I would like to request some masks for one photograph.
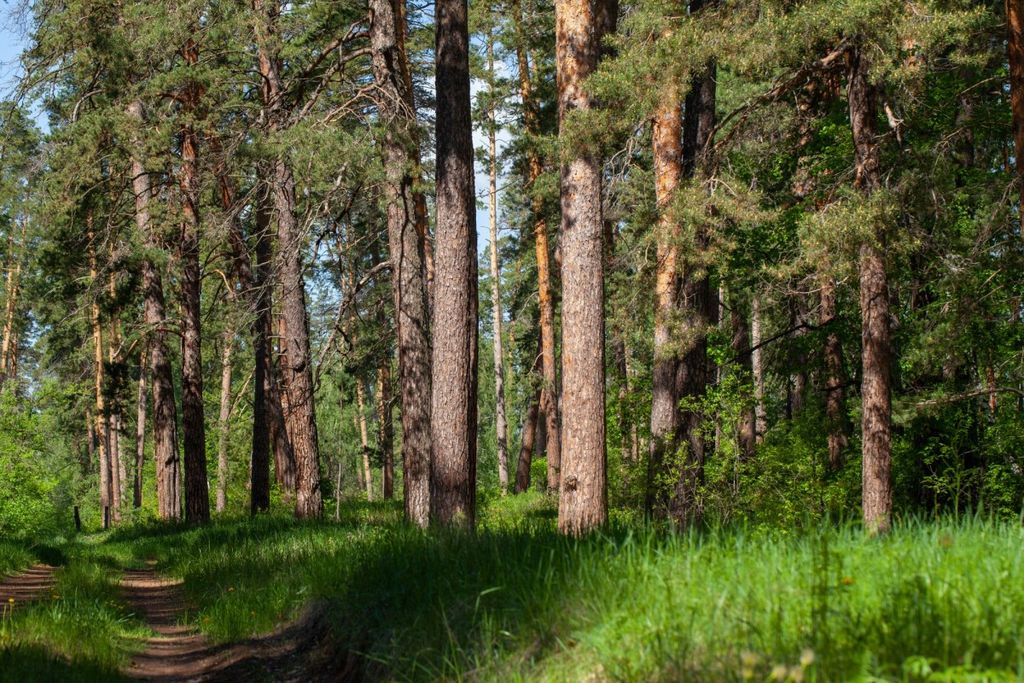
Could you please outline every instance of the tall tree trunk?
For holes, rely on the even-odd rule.
[[[677,303],[682,324],[681,337],[693,340],[690,346],[683,354],[677,367],[675,392],[677,401],[683,398],[697,399],[705,393],[709,377],[707,350],[707,328],[717,316],[717,297],[712,294],[710,280],[698,257],[686,261],[681,268],[681,281]],[[682,143],[683,178],[691,178],[709,164],[707,157],[716,118],[716,65],[710,61],[701,75],[695,77],[685,101],[685,114]],[[706,446],[702,426],[704,417],[697,409],[686,409],[679,416],[679,443],[685,444],[687,449],[669,505],[670,514],[679,526],[688,526],[700,521],[701,512],[697,492],[702,481]],[[706,249],[708,237],[704,228],[699,228],[694,248],[699,251]],[[704,0],[690,0],[690,13],[697,12],[707,4]]]
[[[164,519],[178,519],[181,515],[181,476],[177,440],[177,412],[171,366],[166,342],[167,324],[161,274],[152,258],[147,255],[143,262],[144,320],[149,338],[149,357],[153,389],[153,413],[154,453],[156,464],[158,515]],[[149,205],[151,197],[150,177],[139,157],[132,157],[132,169],[136,224],[149,253],[163,247],[150,218]],[[140,128],[145,123],[141,102],[133,101],[128,108],[128,114]],[[140,148],[140,141],[135,142],[136,149]]]
[[[390,358],[384,357],[377,369],[377,400],[378,444],[382,459],[382,496],[386,501],[394,498],[394,471],[393,448],[394,439],[393,420],[393,412]]]
[[[601,161],[594,150],[578,146],[576,153],[564,161],[561,168],[562,324],[562,378],[563,382],[560,486],[558,528],[562,533],[578,535],[607,522],[607,486],[605,446],[603,228]],[[603,20],[604,0],[562,0],[556,4],[556,52],[560,130],[564,132],[574,110],[587,111],[595,104],[582,85],[585,79],[596,69],[604,30]]]
[[[864,525],[870,533],[881,533],[890,529],[892,508],[891,462],[891,394],[890,377],[891,353],[888,288],[884,254],[885,234],[880,228],[860,245],[860,301],[862,320],[862,501]],[[856,186],[867,197],[881,187],[880,152],[876,127],[877,107],[876,90],[869,80],[869,67],[861,47],[855,46],[849,50],[848,93],[849,113],[855,152]]]
[[[108,406],[108,460],[110,468],[110,489],[111,515],[113,523],[120,523],[125,479],[122,445],[123,437],[122,412],[120,401],[120,375],[115,369],[119,365],[120,359],[121,330],[117,311],[111,317],[108,346],[108,360],[112,371],[109,378],[111,399]],[[112,300],[116,300],[116,281],[112,272],[109,281],[109,292]]]
[[[96,251],[96,237],[93,227],[93,217],[90,209],[87,218],[87,233],[90,276],[94,291],[90,309],[90,318],[94,347],[94,388],[95,410],[95,432],[98,440],[99,488],[100,506],[103,529],[109,528],[111,521],[111,477],[109,420],[104,392],[104,366],[103,337],[99,299],[98,274]]]
[[[746,316],[735,296],[732,296],[730,309],[731,347],[745,380],[752,375],[752,363],[749,333]],[[745,403],[741,411],[738,429],[740,459],[749,459],[754,455],[756,444],[756,422],[755,407],[753,403]]]
[[[282,371],[288,402],[285,419],[295,461],[296,477],[295,515],[300,518],[313,518],[322,516],[322,500],[320,484],[319,454],[303,269],[304,238],[296,217],[295,180],[283,155],[271,161],[269,182],[278,225],[278,240],[280,255],[281,310],[288,337],[284,341]],[[281,63],[277,22],[281,10],[276,1],[252,0],[257,23],[255,33],[258,52],[259,71],[263,82],[261,92],[271,132],[280,132],[288,112],[284,108],[285,93],[280,73]]]
[[[497,204],[497,152],[496,148],[497,118],[496,102],[491,101],[488,125],[489,174],[489,207],[490,253],[492,285],[493,335],[493,350],[495,373],[496,415],[496,432],[499,478],[499,485],[502,495],[507,494],[509,481],[508,462],[507,429],[505,406],[504,373],[502,327],[501,275],[498,248]],[[489,74],[494,78],[494,38],[489,34],[487,48]],[[491,97],[496,96],[491,85]]]
[[[561,446],[557,390],[557,361],[555,345],[554,301],[552,287],[550,249],[543,200],[536,182],[543,172],[543,162],[535,143],[528,148],[527,183],[532,194],[531,209],[537,267],[538,301],[540,317],[541,363],[544,390],[540,393],[541,401],[539,409],[545,421],[545,448],[547,456],[547,487],[549,492],[558,493],[561,462]],[[516,31],[521,37],[516,42],[519,86],[524,115],[524,131],[529,136],[535,137],[541,134],[537,103],[534,99],[528,54],[523,36],[521,3],[516,0],[512,18],[516,23]]]
[[[216,500],[216,512],[224,512],[227,503],[228,449],[230,433],[231,401],[232,360],[234,341],[234,331],[228,326],[223,335],[223,340],[219,413],[218,458],[218,470]]]
[[[467,0],[436,0],[436,188],[435,275],[433,297],[434,331],[432,354],[432,402],[431,521],[439,525],[475,528],[477,417],[477,258],[467,11]]]
[[[17,337],[16,322],[17,304],[20,292],[20,278],[28,221],[23,218],[20,222],[21,226],[20,235],[20,245],[14,245],[13,232],[8,241],[8,251],[12,262],[9,266],[7,275],[5,291],[5,309],[2,339],[0,346],[0,384],[16,374],[17,360]]]
[[[356,378],[357,414],[357,424],[360,436],[361,456],[367,500],[371,502],[374,498],[373,494],[372,471],[370,460],[370,450],[368,430],[366,415],[366,400],[364,384],[362,378]]]
[[[179,257],[181,263],[182,339],[182,418],[185,476],[185,519],[194,523],[209,521],[209,492],[206,457],[201,344],[201,279],[198,208],[200,187],[198,176],[198,135],[190,122],[183,127],[181,135],[181,175],[180,179],[183,215]],[[187,115],[195,115],[201,94],[200,85],[191,81],[185,88],[183,106]],[[190,38],[181,52],[185,63],[190,68],[198,63],[199,54],[197,44]]]
[[[147,407],[147,382],[148,342],[143,342],[139,363],[139,375],[136,408],[136,440],[133,491],[133,506],[136,510],[142,507],[143,499],[143,471],[145,459],[145,438]]]
[[[371,17],[370,32],[374,78],[381,95],[379,105],[381,118],[392,122],[384,131],[382,148],[386,172],[387,227],[397,334],[405,519],[422,528],[428,524],[430,511],[431,413],[431,355],[426,256],[427,232],[424,196],[417,189],[419,163],[418,138],[410,72],[404,43],[405,25],[402,0],[370,0]]]
[[[826,374],[825,387],[825,410],[828,429],[827,443],[829,468],[834,471],[840,469],[843,463],[843,453],[848,444],[848,429],[845,406],[843,360],[841,342],[836,327],[836,318],[837,312],[835,283],[831,276],[825,275],[821,281],[820,304],[820,325],[828,327],[824,350],[824,362]]]
[[[673,215],[671,204],[682,176],[682,114],[680,100],[674,84],[664,87],[662,98],[654,115],[652,138],[655,179],[655,194],[660,213],[656,229],[655,293],[652,393],[646,512],[652,514],[657,494],[655,490],[656,474],[661,472],[667,457],[671,458],[676,451],[680,418],[676,388],[676,376],[680,360],[678,340],[673,328],[677,315],[679,280],[678,249],[681,238],[681,225]]]
[[[521,444],[517,465],[514,489],[514,493],[519,494],[528,490],[530,485],[532,457],[537,429],[540,395],[539,388],[530,399],[522,427]]]
[[[764,401],[765,391],[765,377],[762,348],[761,347],[763,335],[762,327],[763,323],[761,309],[761,297],[755,290],[752,301],[751,326],[751,368],[753,376],[754,392],[755,429],[757,443],[761,443],[767,430],[767,415]]]
[[[1020,0],[1005,0],[1005,9],[1007,24],[1007,50],[1009,69],[1010,95],[1015,151],[1015,164],[1020,204],[1018,208],[1021,225],[1021,234],[1024,238],[1024,2]]]

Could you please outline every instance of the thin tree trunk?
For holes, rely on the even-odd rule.
[[[394,498],[394,470],[393,447],[394,440],[392,395],[390,358],[386,357],[377,368],[377,397],[378,447],[381,453],[382,461],[382,496],[386,501]]]
[[[528,186],[533,195],[531,209],[537,268],[538,299],[540,318],[542,373],[544,389],[541,393],[541,403],[539,409],[543,416],[545,424],[545,448],[547,456],[547,487],[549,492],[557,493],[559,486],[559,476],[561,465],[561,447],[557,390],[557,361],[555,345],[554,302],[552,284],[550,250],[543,200],[536,182],[543,172],[543,162],[535,144],[531,144],[528,150]],[[535,137],[541,134],[537,103],[534,99],[530,73],[529,56],[524,45],[525,37],[521,37],[516,43],[520,95],[524,114],[524,130],[527,135]],[[521,2],[516,0],[513,15],[517,33],[523,34]]]
[[[682,114],[680,100],[674,85],[664,87],[662,97],[654,116],[652,138],[655,179],[655,194],[660,213],[656,229],[655,293],[652,393],[646,510],[651,515],[657,496],[655,475],[661,472],[667,457],[673,456],[677,448],[680,418],[676,388],[676,376],[680,360],[678,351],[679,343],[674,332],[679,282],[678,249],[682,227],[672,214],[671,204],[682,176]]]
[[[167,324],[161,274],[152,258],[147,256],[143,261],[144,319],[149,337],[149,356],[153,389],[153,423],[157,486],[158,514],[162,519],[178,519],[181,515],[181,476],[177,440],[177,412],[171,366],[166,342]],[[141,160],[133,156],[132,161],[133,189],[135,196],[135,220],[148,252],[163,248],[150,221],[149,203],[151,198],[150,178]],[[128,114],[139,127],[145,124],[141,102],[135,101],[128,106]],[[135,147],[140,148],[137,140]]]
[[[477,417],[477,265],[472,130],[470,90],[467,0],[436,0],[436,83],[437,102],[436,123],[436,186],[435,275],[433,297],[434,331],[432,350],[432,401],[431,522],[441,525],[475,528]]]
[[[501,276],[498,249],[497,205],[497,166],[496,135],[497,127],[496,104],[492,101],[489,116],[488,138],[489,152],[489,213],[493,322],[493,349],[495,372],[496,416],[496,432],[499,478],[499,485],[502,495],[507,494],[509,481],[508,462],[507,427],[505,405],[504,372],[502,328]],[[494,79],[494,36],[488,36],[488,69]]]
[[[755,430],[757,443],[761,443],[767,431],[767,415],[764,401],[765,391],[765,378],[763,356],[761,346],[763,333],[762,329],[761,296],[755,291],[752,301],[751,326],[751,365],[753,377],[754,391]]]
[[[876,233],[860,244],[860,301],[862,320],[862,503],[864,524],[870,533],[881,533],[890,529],[892,509],[891,458],[891,393],[890,380],[891,348],[889,322],[889,299],[884,253],[884,231],[876,228]],[[875,87],[869,82],[869,68],[861,47],[850,48],[849,57],[848,90],[849,113],[856,159],[856,186],[867,197],[881,186],[880,153],[876,127],[877,108]]]
[[[360,437],[361,457],[364,475],[363,479],[368,502],[374,499],[373,493],[372,472],[370,460],[370,450],[368,430],[366,415],[366,401],[364,385],[362,379],[356,378],[357,420]]]
[[[147,407],[147,381],[148,343],[144,342],[140,356],[138,389],[136,406],[137,408],[135,462],[133,488],[133,506],[136,510],[142,507],[143,499],[143,471],[145,459],[145,438]]]
[[[404,40],[405,25],[403,0],[370,0],[371,15],[370,32],[374,78],[381,95],[379,103],[380,117],[392,123],[385,130],[382,147],[386,172],[387,226],[397,333],[405,520],[420,527],[428,525],[430,511],[431,413],[431,361],[428,287],[426,210],[423,194],[417,190],[419,162],[418,139],[411,80]]]
[[[120,384],[117,380],[119,376],[116,371],[111,373],[111,398],[108,408],[108,460],[110,468],[110,486],[111,516],[114,523],[120,523],[125,479],[122,445],[122,411],[120,403]],[[112,369],[119,364],[120,324],[116,311],[111,319],[108,346],[108,360]],[[112,272],[109,281],[109,292],[112,300],[116,300],[116,281]]]
[[[530,485],[532,457],[537,429],[540,395],[539,388],[529,402],[523,424],[521,436],[521,445],[517,465],[514,493],[519,494],[528,490]]]
[[[843,453],[848,444],[848,428],[845,403],[842,347],[839,335],[835,330],[837,312],[835,283],[831,276],[825,275],[821,281],[820,304],[820,324],[829,326],[825,341],[824,356],[826,376],[825,387],[825,409],[828,428],[828,460],[829,468],[834,471],[842,467],[843,461]]]
[[[594,150],[579,146],[575,155],[563,162],[561,169],[562,323],[562,414],[560,487],[558,525],[560,532],[577,536],[607,522],[607,484],[605,451],[603,225],[601,162]],[[591,0],[563,0],[556,4],[556,52],[560,130],[565,130],[573,110],[588,111],[595,104],[583,87],[583,82],[597,67],[604,28],[597,4]]]
[[[27,219],[21,219],[21,244],[16,250],[13,238],[8,240],[8,251],[14,264],[9,266],[5,290],[5,310],[2,343],[0,347],[0,384],[16,374],[17,346],[17,333],[15,328],[17,308],[17,303],[20,292],[21,259],[24,248],[27,228]]]
[[[271,162],[269,181],[278,225],[282,317],[287,331],[287,338],[282,340],[284,353],[282,371],[288,402],[285,420],[296,466],[296,492],[295,513],[298,518],[313,518],[322,516],[322,500],[320,484],[319,454],[303,271],[304,236],[296,218],[295,182],[292,172],[282,155]],[[278,50],[277,21],[280,9],[276,0],[268,4],[261,0],[253,0],[253,8],[257,17],[255,34],[258,51],[259,71],[263,81],[261,92],[271,131],[276,133],[283,126],[287,113],[284,109],[284,88],[280,77],[281,60]]]
[[[1007,24],[1007,50],[1009,70],[1010,95],[1015,152],[1015,165],[1020,203],[1018,208],[1021,225],[1021,236],[1024,237],[1024,2],[1020,0],[1005,0],[1005,9]]]
[[[225,512],[227,501],[228,457],[228,449],[230,433],[231,401],[232,359],[234,344],[234,331],[229,327],[224,331],[223,340],[219,413],[218,464],[218,470],[216,500],[216,512]]]
[[[199,220],[198,135],[190,123],[181,130],[181,188],[183,217],[179,257],[181,264],[180,288],[182,303],[182,419],[185,477],[185,517],[187,521],[195,523],[209,521],[209,492],[206,457],[201,342],[201,273],[199,247]],[[201,94],[200,86],[193,81],[186,86],[182,105],[188,115],[196,112]],[[190,37],[182,51],[185,64],[190,67],[198,64],[198,47]]]
[[[96,237],[93,227],[93,218],[91,210],[86,218],[87,222],[90,278],[94,291],[90,308],[90,318],[94,347],[94,388],[95,410],[95,432],[98,438],[99,484],[100,507],[102,518],[102,528],[109,528],[111,521],[111,478],[109,421],[104,393],[104,366],[103,337],[100,313],[97,260],[96,253]]]
[[[749,378],[752,374],[752,361],[750,349],[751,345],[745,312],[741,308],[734,295],[730,307],[731,343],[732,350],[738,357],[738,363],[745,378]],[[756,444],[756,423],[755,406],[751,403],[745,403],[741,411],[738,431],[740,459],[749,459],[754,455]]]

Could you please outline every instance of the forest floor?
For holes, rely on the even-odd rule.
[[[201,528],[136,525],[101,534],[84,534],[44,553],[29,545],[0,559],[7,575],[45,559],[51,568],[36,567],[23,576],[26,600],[0,620],[0,681],[109,681],[504,680],[1024,681],[1024,533],[1019,524],[976,519],[905,522],[883,539],[868,539],[857,526],[817,526],[772,533],[732,528],[676,535],[620,519],[606,532],[579,541],[562,538],[554,531],[554,505],[541,494],[483,503],[479,531],[472,536],[414,530],[401,525],[399,503],[348,503],[339,519],[305,524],[283,516],[221,519]]]

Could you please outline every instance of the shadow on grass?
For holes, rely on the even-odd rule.
[[[8,648],[0,649],[0,681],[8,681],[20,683],[50,683],[56,681],[64,683],[115,683],[128,680],[119,671],[88,660],[77,660],[72,663],[53,656],[43,646],[29,645],[18,645]]]

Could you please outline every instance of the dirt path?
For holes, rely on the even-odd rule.
[[[55,584],[55,575],[56,567],[44,564],[37,564],[25,571],[8,577],[0,582],[0,608],[8,613],[19,606],[49,595]]]
[[[145,621],[157,635],[145,641],[143,651],[136,656],[124,674],[136,680],[164,682],[227,682],[256,680],[279,681],[320,681],[355,680],[350,668],[354,660],[347,657],[335,657],[326,637],[327,631],[322,609],[310,608],[303,616],[268,635],[237,643],[215,645],[194,629],[181,623],[188,607],[181,581],[163,577],[150,567],[146,569],[126,571],[121,581],[123,595],[136,614]]]

